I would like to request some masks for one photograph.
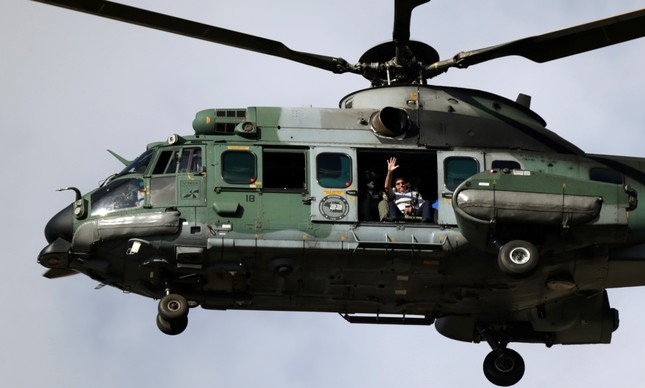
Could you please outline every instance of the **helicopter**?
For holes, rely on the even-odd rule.
[[[443,336],[468,342],[487,341],[493,349],[483,366],[486,376],[496,385],[512,385],[523,376],[522,357],[507,347],[509,341],[552,344],[609,342],[618,322],[617,312],[609,307],[605,288],[643,284],[633,266],[642,239],[637,194],[643,183],[637,159],[586,154],[545,128],[544,121],[530,109],[526,95],[514,102],[482,91],[430,86],[425,81],[452,67],[465,67],[511,53],[546,61],[643,36],[643,11],[497,47],[469,52],[441,62],[430,46],[412,42],[406,34],[413,8],[425,2],[397,1],[393,41],[370,50],[354,66],[335,58],[292,52],[278,43],[208,26],[215,41],[260,52],[268,50],[295,61],[334,72],[362,73],[374,87],[343,97],[339,109],[275,108],[216,109],[199,112],[194,122],[195,136],[171,135],[166,142],[154,143],[134,162],[117,156],[127,167],[96,190],[83,195],[75,188],[75,202],[53,218],[45,229],[48,245],[38,257],[52,278],[80,272],[107,285],[161,300],[156,324],[167,334],[178,334],[186,328],[188,307],[337,312],[351,323],[434,325]],[[364,212],[361,192],[370,178],[382,182],[381,171],[364,174],[392,155],[397,155],[401,176],[418,179],[412,183],[428,202],[436,198],[435,220],[410,217],[379,220]],[[193,23],[108,2],[49,2],[160,29],[187,28]],[[618,38],[597,41],[589,37],[601,29]],[[553,46],[567,48],[553,54]]]

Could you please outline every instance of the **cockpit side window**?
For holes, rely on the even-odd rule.
[[[202,171],[202,165],[201,148],[183,148],[179,164],[179,173],[197,173]]]
[[[163,174],[188,173],[198,173],[202,171],[202,164],[201,147],[189,147],[189,148],[165,150],[161,151],[152,172],[153,175]]]
[[[163,150],[159,155],[159,156],[152,172],[154,175],[166,173],[172,167],[168,165],[176,152],[172,150]],[[174,174],[174,169],[172,171]]]

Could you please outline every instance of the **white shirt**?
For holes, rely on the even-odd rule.
[[[422,205],[424,201],[418,192],[415,191],[399,192],[394,191],[394,201],[397,206],[401,212],[405,212],[404,211],[406,207],[413,206],[418,209]]]

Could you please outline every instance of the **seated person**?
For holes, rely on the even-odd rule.
[[[359,210],[361,220],[368,221],[381,221],[387,217],[387,212],[386,210],[382,216],[380,213],[379,204],[383,199],[382,191],[376,189],[375,181],[376,175],[373,171],[365,171],[364,176],[363,183],[361,188],[359,200],[360,207]]]
[[[421,197],[418,192],[409,190],[406,181],[403,177],[398,177],[395,181],[395,190],[393,190],[391,185],[393,172],[399,167],[396,163],[396,158],[392,157],[387,161],[388,167],[385,183],[385,188],[387,196],[390,200],[389,205],[388,219],[392,220],[404,216],[421,216],[424,222],[432,222],[432,212],[431,205]]]

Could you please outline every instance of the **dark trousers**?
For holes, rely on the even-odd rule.
[[[431,204],[427,201],[424,201],[422,204],[412,215],[416,216],[420,216],[424,222],[431,222],[433,221]],[[403,211],[402,213],[397,206],[394,201],[389,201],[388,207],[388,218],[391,220],[398,218],[404,217]]]

